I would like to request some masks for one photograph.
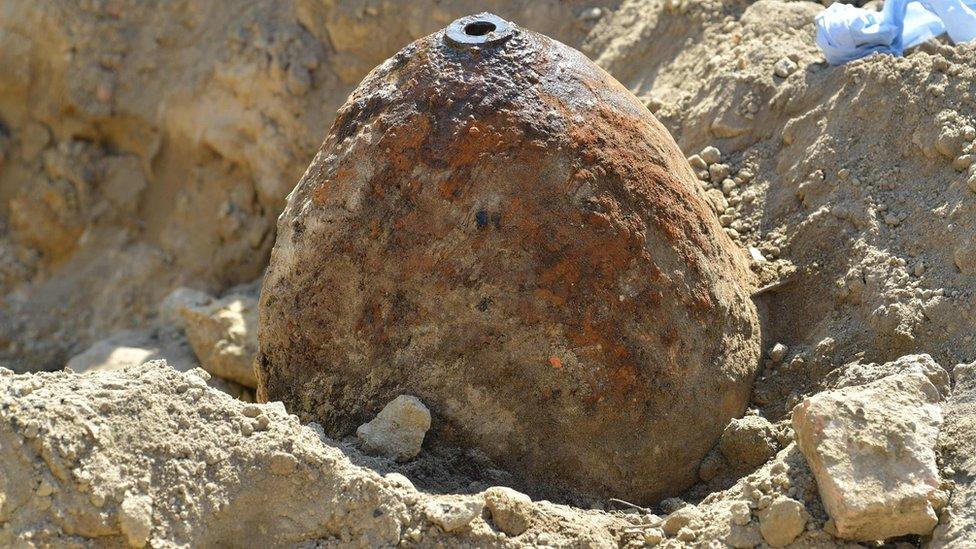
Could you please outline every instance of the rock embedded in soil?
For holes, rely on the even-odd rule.
[[[748,415],[740,419],[733,419],[725,429],[719,441],[718,448],[724,457],[735,470],[743,470],[756,467],[763,464],[775,455],[778,449],[776,434],[772,425],[768,420],[760,416]]]
[[[783,547],[793,542],[799,535],[803,533],[809,516],[803,504],[791,498],[785,497],[779,497],[772,501],[769,506],[760,513],[760,531],[764,540],[772,547]]]
[[[936,464],[935,447],[943,419],[939,391],[924,374],[912,371],[889,376],[862,386],[852,386],[817,394],[804,400],[793,410],[793,425],[798,444],[816,478],[823,504],[834,523],[838,537],[858,541],[872,541],[910,534],[928,535],[938,521],[931,501],[941,482]]]
[[[425,515],[431,522],[439,526],[446,532],[454,532],[467,526],[476,518],[480,516],[485,502],[474,499],[451,499],[445,498],[440,500],[429,502],[425,508]]]
[[[511,536],[518,536],[529,528],[531,520],[531,499],[526,495],[506,487],[492,487],[484,492],[485,505],[489,512],[491,520],[500,530]]]
[[[665,533],[671,535],[675,535],[682,530],[691,527],[699,525],[702,518],[702,514],[695,505],[686,505],[670,514],[664,521],[662,527]]]
[[[179,309],[185,333],[204,369],[216,376],[252,388],[257,385],[253,366],[258,347],[257,336],[257,300],[254,296],[233,294],[212,302],[198,305],[188,304]]]
[[[891,375],[907,373],[918,373],[924,375],[936,388],[944,399],[950,394],[950,374],[927,354],[914,354],[901,356],[895,360],[881,364],[856,362],[844,365],[838,372],[836,378],[829,381],[830,388],[838,388],[863,385],[880,380]]]
[[[399,461],[406,461],[417,456],[420,452],[424,438],[431,424],[431,414],[427,407],[417,398],[409,395],[400,395],[385,406],[373,420],[360,426],[357,430],[357,437],[361,440],[366,451],[383,455]]]
[[[759,356],[759,323],[746,286],[751,277],[741,253],[720,230],[683,155],[666,130],[634,96],[578,52],[548,38],[494,19],[495,33],[465,37],[464,29],[475,17],[412,44],[378,67],[353,93],[279,219],[278,237],[262,292],[259,372],[262,397],[283,401],[291,413],[320,422],[334,437],[347,435],[381,405],[402,392],[418,396],[433,410],[432,442],[478,449],[518,475],[519,485],[546,491],[555,481],[570,484],[581,493],[651,502],[693,484],[698,464],[730,419],[743,413]]]
[[[699,154],[700,158],[708,165],[714,164],[720,162],[721,158],[721,153],[719,149],[713,146],[708,146],[703,149]]]

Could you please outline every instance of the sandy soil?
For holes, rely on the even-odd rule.
[[[794,546],[837,546],[810,472],[791,439],[790,412],[804,397],[828,389],[851,369],[925,352],[953,376],[955,387],[944,408],[939,465],[947,493],[934,536],[897,540],[912,545],[964,547],[976,542],[972,480],[976,474],[971,367],[955,365],[976,360],[976,166],[976,47],[927,43],[902,58],[878,56],[837,67],[827,67],[813,40],[812,16],[824,6],[807,1],[498,1],[489,7],[504,17],[577,47],[633,91],[667,128],[697,169],[720,222],[748,258],[763,287],[754,297],[763,319],[764,349],[783,344],[765,363],[753,389],[750,414],[769,420],[774,457],[748,467],[720,460],[682,499],[698,504],[693,514],[671,499],[648,511],[567,496],[562,501],[595,509],[534,502],[524,512],[533,526],[520,536],[507,535],[484,507],[483,491],[510,479],[482,456],[446,451],[401,464],[360,454],[353,440],[333,441],[272,405],[258,405],[270,422],[259,433],[246,434],[244,404],[199,385],[200,375],[152,366],[89,374],[24,374],[59,370],[73,357],[125,328],[165,359],[187,350],[185,337],[159,305],[172,290],[185,285],[220,297],[263,275],[274,240],[274,220],[326,133],[336,109],[366,72],[405,44],[483,6],[475,2],[412,2],[305,0],[265,2],[179,0],[162,5],[132,0],[66,2],[0,1],[0,364],[10,368],[0,380],[2,400],[0,543],[73,546],[233,544],[417,544],[635,546],[659,541],[666,545],[761,544],[761,504],[786,496],[802,503],[810,518]]]

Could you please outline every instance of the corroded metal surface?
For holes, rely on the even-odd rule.
[[[649,502],[690,485],[700,461],[730,418],[743,412],[759,354],[759,329],[741,258],[710,212],[686,162],[670,135],[633,95],[576,50],[506,22],[503,27],[482,14],[409,45],[373,71],[343,106],[327,139],[289,200],[278,226],[278,237],[262,294],[259,372],[261,393],[307,419],[319,420],[333,436],[347,434],[399,393],[416,394],[431,408],[435,422],[427,441],[479,448],[516,475],[524,488],[540,493],[560,483],[587,493]],[[467,28],[475,31],[468,44],[450,36]]]

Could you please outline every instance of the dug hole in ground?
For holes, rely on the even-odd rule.
[[[9,0],[0,4],[0,359],[0,379],[0,545],[7,546],[616,546],[851,547],[855,546],[966,547],[976,544],[976,382],[974,328],[976,176],[976,47],[931,41],[899,57],[875,56],[831,68],[815,45],[812,19],[824,6],[810,2],[555,1],[494,3],[497,15],[577,48],[631,90],[664,125],[684,152],[718,223],[748,262],[763,334],[761,363],[745,415],[732,420],[700,464],[694,486],[665,500],[628,504],[576,494],[570,485],[549,501],[510,489],[519,476],[480,452],[423,444],[428,406],[405,397],[339,441],[287,412],[280,403],[255,404],[258,299],[278,216],[348,94],[371,69],[411,42],[484,7],[474,2],[396,4],[364,2],[180,2],[163,7],[126,0],[53,4]]]

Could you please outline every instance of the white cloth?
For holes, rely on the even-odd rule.
[[[976,39],[976,0],[887,0],[880,13],[846,4],[834,3],[816,16],[817,42],[830,64],[837,65],[877,52],[901,56],[905,49],[945,33],[956,43],[964,43]]]

